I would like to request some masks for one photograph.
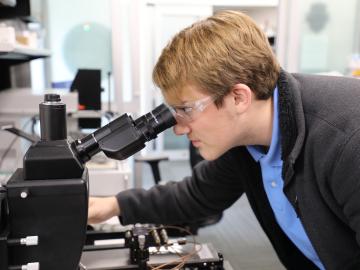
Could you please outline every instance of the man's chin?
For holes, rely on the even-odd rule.
[[[202,157],[206,160],[211,161],[216,159],[222,154],[213,151],[212,153],[212,151],[208,151],[205,149],[199,148],[199,152]]]

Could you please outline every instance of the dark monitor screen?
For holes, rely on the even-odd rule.
[[[0,0],[0,19],[7,19],[17,17],[25,17],[30,16],[30,0],[17,0],[16,3],[16,5],[14,7],[6,5],[3,5]]]

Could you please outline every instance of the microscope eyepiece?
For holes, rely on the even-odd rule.
[[[60,95],[56,94],[46,94],[44,98],[44,102],[39,105],[40,118],[41,132],[41,140],[46,141],[63,140],[67,138],[66,119],[66,105],[61,102]]]
[[[98,130],[82,139],[76,141],[72,144],[74,149],[81,161],[85,163],[87,161],[94,155],[101,151],[103,151],[107,157],[120,160],[126,159],[140,150],[145,147],[145,142],[149,141],[157,137],[157,134],[175,125],[176,121],[173,112],[166,105],[162,104],[150,112],[140,117],[134,121],[130,115],[124,114]]]
[[[44,102],[59,102],[61,101],[60,96],[61,95],[55,94],[45,94],[44,98]]]
[[[150,112],[142,116],[135,120],[135,125],[143,134],[146,138],[147,141],[156,138],[158,134],[170,127],[176,124],[174,116],[170,109],[166,105],[162,104]]]

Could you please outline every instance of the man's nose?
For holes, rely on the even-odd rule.
[[[177,123],[173,128],[175,134],[178,135],[185,135],[189,133],[190,131],[190,127],[187,125],[183,123]]]

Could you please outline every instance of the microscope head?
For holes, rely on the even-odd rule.
[[[165,105],[161,105],[149,113],[142,116],[134,121],[128,114],[124,114],[108,124],[82,139],[70,143],[66,137],[66,107],[57,95],[45,96],[44,102],[40,104],[40,114],[41,140],[33,144],[28,150],[24,157],[24,167],[16,170],[0,194],[0,270],[11,269],[31,263],[36,263],[43,269],[61,270],[66,269],[77,269],[86,237],[88,202],[88,175],[85,164],[95,154],[102,151],[110,158],[119,159],[125,159],[145,147],[145,142],[156,138],[157,134],[172,126],[176,123],[173,113]],[[39,240],[35,246],[25,247],[19,245],[8,246],[9,240],[19,239],[25,236],[36,236]]]

